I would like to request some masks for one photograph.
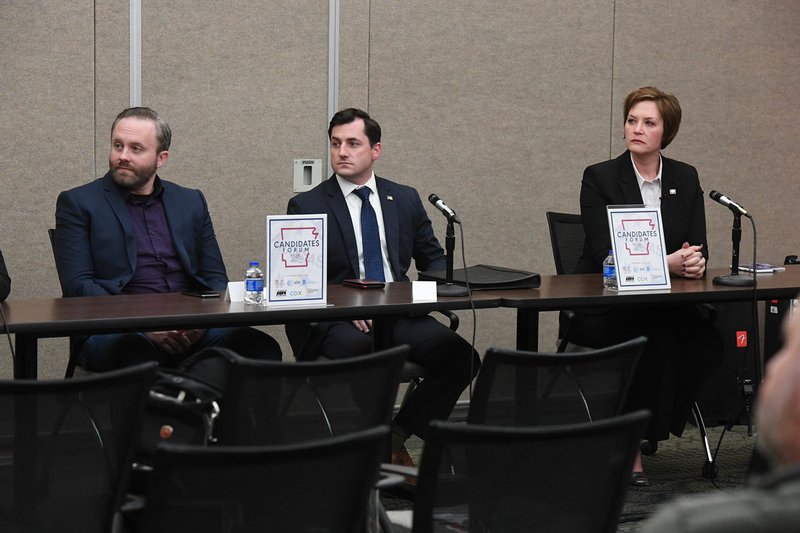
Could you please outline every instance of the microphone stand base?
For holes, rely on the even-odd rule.
[[[754,282],[753,278],[749,276],[738,275],[730,274],[732,275],[719,276],[713,277],[713,284],[719,285],[730,286],[753,286]]]
[[[457,285],[450,283],[445,283],[437,286],[437,296],[453,297],[468,296],[469,292],[467,288],[463,286]]]

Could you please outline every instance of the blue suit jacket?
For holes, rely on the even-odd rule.
[[[376,176],[376,183],[382,211],[390,266],[395,281],[408,281],[407,273],[413,257],[417,271],[443,270],[447,267],[444,252],[433,232],[432,225],[415,188],[396,183]],[[336,284],[345,279],[359,277],[358,254],[354,231],[346,201],[336,179],[332,177],[311,190],[297,195],[288,202],[287,214],[328,214],[328,283]]]
[[[58,273],[64,297],[119,294],[135,273],[137,254],[135,237],[123,195],[110,173],[88,184],[61,193],[57,198],[56,213],[55,252]],[[221,290],[225,288],[228,281],[224,265],[204,196],[199,190],[185,188],[171,182],[160,180],[164,189],[162,199],[171,235],[183,269],[200,287]]]

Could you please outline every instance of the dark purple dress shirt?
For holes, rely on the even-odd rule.
[[[121,291],[126,294],[177,292],[193,289],[193,280],[184,271],[171,236],[162,200],[164,190],[158,178],[156,178],[153,194],[147,195],[127,194],[125,199],[136,241],[137,256],[136,269],[132,278]]]

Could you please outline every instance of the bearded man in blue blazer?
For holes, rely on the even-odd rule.
[[[205,289],[224,291],[228,280],[205,198],[199,190],[188,189],[162,179],[156,174],[168,159],[172,131],[156,112],[146,107],[133,107],[119,113],[112,127],[109,170],[103,177],[59,195],[56,208],[55,256],[64,297],[177,292]],[[251,328],[213,328],[134,333],[93,335],[80,344],[79,363],[89,370],[105,371],[155,359],[165,366],[175,366],[185,357],[207,346],[225,346],[245,356],[263,359],[280,359],[280,346],[269,335]]]
[[[330,121],[329,130],[331,166],[336,174],[312,190],[298,195],[289,201],[287,212],[291,214],[328,214],[328,283],[337,284],[348,278],[377,279],[385,281],[408,281],[407,272],[413,259],[418,271],[445,270],[445,257],[417,191],[413,188],[375,176],[373,166],[382,151],[380,125],[363,110],[352,108],[337,112]],[[425,439],[431,419],[447,419],[459,397],[479,368],[480,362],[477,354],[464,339],[429,315],[404,317],[394,324],[392,345],[408,344],[411,348],[409,359],[426,368],[430,373],[406,401],[392,423],[392,462],[408,465],[412,463],[403,442],[413,433]],[[319,324],[324,336],[317,356],[340,358],[367,354],[373,350],[371,320],[354,320]],[[286,324],[287,335],[293,347],[301,346],[309,332],[308,323]],[[364,216],[371,217],[372,222],[365,221]],[[369,209],[370,216],[361,211]]]

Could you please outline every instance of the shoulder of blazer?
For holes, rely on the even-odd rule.
[[[698,175],[696,168],[684,162],[662,156],[663,166],[662,172],[668,172],[673,175],[679,177],[697,177]]]

